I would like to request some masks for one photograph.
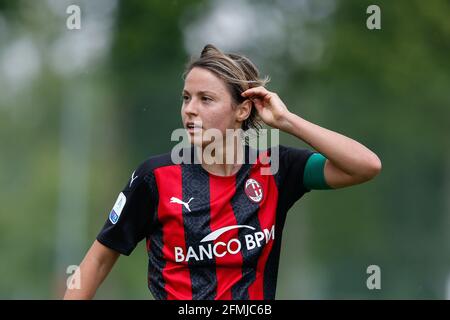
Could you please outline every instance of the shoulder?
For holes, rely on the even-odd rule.
[[[293,147],[282,145],[278,145],[270,148],[270,152],[272,156],[278,156],[281,158],[293,159],[294,158],[303,158],[307,159],[315,152],[311,150],[306,148],[301,148]]]
[[[300,148],[287,146],[279,144],[266,149],[258,149],[253,147],[249,147],[250,159],[261,159],[261,157],[269,156],[271,164],[281,163],[282,165],[286,165],[293,162],[296,163],[301,163],[307,160],[315,152],[309,149],[305,148]]]
[[[174,162],[172,161],[171,154],[169,151],[168,153],[160,154],[148,157],[148,158],[141,162],[137,169],[136,168],[136,173],[140,172],[140,174],[144,175],[152,173],[155,169],[166,166],[174,165]]]
[[[141,162],[141,163],[136,170],[144,174],[149,173],[156,169],[161,167],[170,166],[175,164],[172,160],[170,152],[160,154],[148,157],[148,158]]]
[[[165,166],[169,166],[174,164],[171,158],[171,153],[166,153],[150,156],[141,162],[135,169],[131,174],[128,183],[128,187],[132,190],[136,189],[141,185],[150,185],[154,184],[154,170]]]

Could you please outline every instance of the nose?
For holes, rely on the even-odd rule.
[[[192,116],[196,116],[198,115],[198,111],[196,103],[194,100],[194,98],[184,102],[183,107],[183,112],[187,115]]]

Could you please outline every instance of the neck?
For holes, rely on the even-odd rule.
[[[204,169],[210,173],[220,176],[231,176],[238,172],[244,162],[244,145],[241,139],[233,139],[233,143],[211,143],[202,147],[196,147],[197,158],[202,160],[201,164]]]

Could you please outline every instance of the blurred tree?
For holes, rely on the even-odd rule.
[[[112,58],[113,74],[119,99],[116,103],[122,124],[128,127],[131,133],[130,140],[136,142],[129,146],[133,154],[139,155],[140,161],[151,154],[167,152],[171,144],[170,137],[172,130],[182,125],[180,120],[181,92],[183,84],[181,77],[187,57],[183,44],[183,36],[179,21],[184,13],[189,7],[200,3],[200,1],[143,1],[122,1],[120,5],[114,44],[112,51]]]

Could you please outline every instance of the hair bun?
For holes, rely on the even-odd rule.
[[[215,46],[211,44],[207,44],[203,49],[201,53],[201,57],[209,56],[215,54],[219,53],[219,51]]]

